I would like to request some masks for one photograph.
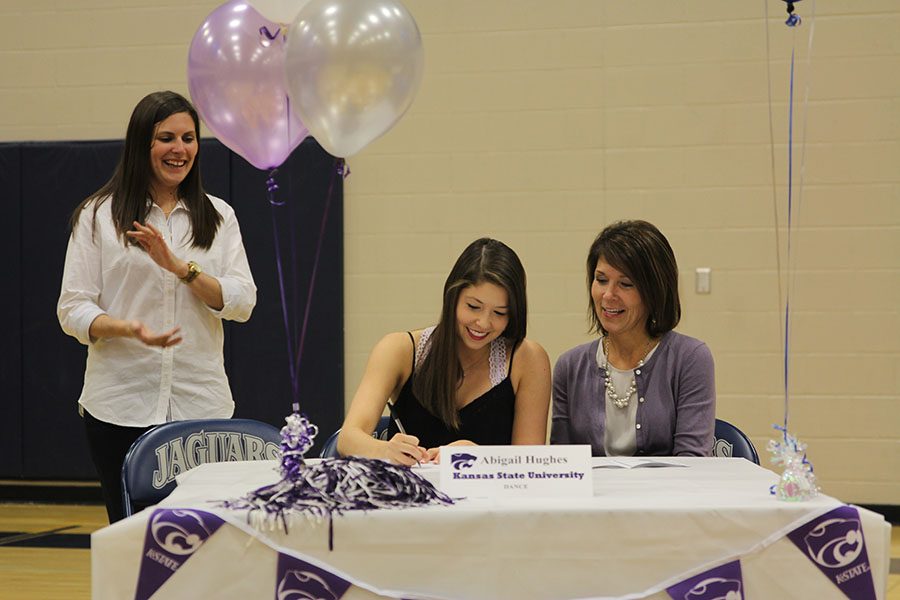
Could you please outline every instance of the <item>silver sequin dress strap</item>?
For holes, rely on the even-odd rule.
[[[415,349],[414,363],[417,367],[427,354],[430,347],[429,343],[431,335],[437,326],[431,326],[423,330],[421,334]]]
[[[489,357],[489,367],[490,379],[492,387],[496,386],[506,378],[507,374],[507,343],[505,338],[499,337],[491,342]],[[430,348],[430,338],[435,329],[435,326],[430,326],[422,331],[415,349],[414,363],[417,367],[427,354]]]
[[[492,387],[496,386],[506,378],[507,374],[506,361],[507,363],[507,348],[506,339],[501,336],[491,342],[489,359],[490,377]]]

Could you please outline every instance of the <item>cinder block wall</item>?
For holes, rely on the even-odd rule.
[[[351,159],[345,206],[346,400],[352,396],[371,346],[386,332],[424,326],[437,319],[442,281],[457,255],[470,240],[486,234],[504,240],[519,252],[529,274],[530,336],[544,345],[554,360],[563,350],[588,339],[583,261],[589,243],[604,225],[619,218],[644,218],[657,224],[671,240],[680,264],[684,318],[679,330],[708,342],[717,361],[718,414],[747,430],[762,452],[784,410],[782,339],[785,297],[791,300],[790,423],[807,444],[825,492],[853,502],[900,504],[900,408],[900,176],[900,5],[892,0],[818,2],[797,4],[804,25],[794,31],[784,26],[784,3],[645,0],[641,2],[409,0],[425,41],[426,69],[422,87],[411,110],[394,129]],[[0,6],[0,141],[121,138],[130,109],[141,95],[155,89],[170,88],[186,93],[186,53],[192,34],[217,2],[8,0]],[[791,48],[795,49],[793,228],[788,254],[787,185],[788,78]],[[694,272],[699,266],[712,268],[712,294],[694,293]]]

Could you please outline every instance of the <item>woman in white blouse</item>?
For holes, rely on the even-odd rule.
[[[224,369],[222,320],[247,321],[256,302],[256,292],[235,214],[227,203],[202,191],[199,163],[199,117],[193,106],[181,95],[169,91],[149,94],[136,105],[129,122],[123,153],[111,179],[74,210],[57,312],[63,330],[88,346],[87,366],[78,408],[83,415],[92,458],[97,468],[111,523],[123,517],[120,476],[124,456],[135,439],[153,425],[169,421],[198,418],[229,418],[233,412],[233,401]]]

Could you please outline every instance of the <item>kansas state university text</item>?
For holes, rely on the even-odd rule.
[[[453,479],[463,480],[470,479],[543,479],[576,479],[580,480],[584,477],[584,473],[573,471],[564,473],[546,472],[538,472],[530,471],[526,473],[507,473],[503,472],[493,473],[475,473],[453,472]]]

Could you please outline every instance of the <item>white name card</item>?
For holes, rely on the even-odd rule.
[[[590,445],[564,445],[552,446],[542,445],[538,446],[443,446],[440,452],[440,489],[452,497],[590,497],[593,493]]]

